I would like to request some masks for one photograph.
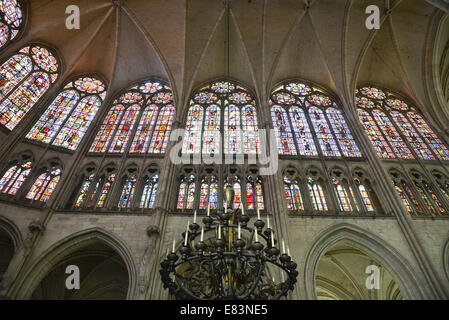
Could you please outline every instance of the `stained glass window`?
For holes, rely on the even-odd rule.
[[[412,212],[412,208],[408,199],[403,190],[399,186],[395,185],[395,189],[402,201],[404,205],[408,212]]]
[[[242,108],[242,119],[243,141],[243,151],[246,155],[251,153],[255,154],[259,153],[259,140],[258,125],[256,111],[255,107],[251,105],[247,105]]]
[[[102,82],[94,78],[84,77],[68,84],[58,95],[52,103],[26,136],[29,139],[40,141],[46,143],[50,143],[56,135],[52,144],[58,146],[73,150],[77,148],[100,106],[106,93]]]
[[[246,190],[246,201],[247,209],[250,210],[255,210],[256,208],[256,204],[259,210],[264,210],[265,208],[262,183],[260,177],[256,176],[257,177],[249,176],[247,177]]]
[[[89,190],[90,187],[93,182],[94,178],[95,178],[95,174],[92,174],[85,178],[85,179],[82,184],[76,200],[74,206],[74,207],[78,208],[82,206],[88,194]]]
[[[361,157],[361,154],[352,135],[341,111],[337,110],[337,104],[326,94],[320,89],[304,83],[289,82],[274,89],[271,95],[269,104],[272,105],[271,111],[271,115],[277,139],[279,154],[284,155],[319,156],[314,140],[316,137],[323,156],[328,157]],[[338,141],[341,148],[341,153],[338,147],[336,141]]]
[[[154,175],[153,177],[149,178],[150,177],[145,177],[145,183],[141,198],[140,204],[140,208],[153,208],[154,206],[156,194],[158,187],[158,175]]]
[[[276,138],[278,147],[278,151],[280,155],[296,155],[297,153],[294,142],[293,137],[287,115],[287,112],[283,108],[278,106],[271,107],[271,115],[275,130]]]
[[[200,209],[206,209],[208,204],[209,188],[209,184],[206,178],[203,178],[201,185],[199,210]]]
[[[152,153],[156,154],[165,153],[172,126],[172,121],[173,123],[175,109],[171,106],[166,106],[161,109],[151,141],[150,147],[149,148],[148,153]]]
[[[154,127],[157,117],[157,113],[158,109],[156,105],[148,106],[144,111],[132,143],[130,153],[145,153],[148,147],[150,141],[150,137]]]
[[[416,182],[415,183],[415,188],[418,192],[419,195],[423,201],[429,211],[429,212],[433,213],[434,211],[434,209],[430,201],[430,200],[420,184]]]
[[[136,184],[137,178],[136,176],[130,176],[132,177],[127,177],[123,186],[122,192],[118,203],[118,207],[121,208],[130,208],[133,198]]]
[[[95,139],[89,151],[92,152],[105,152],[107,147],[111,140],[116,127],[117,127],[120,120],[122,116],[124,109],[123,105],[119,105],[114,107],[110,110],[105,118],[101,127],[97,134]]]
[[[38,177],[26,196],[26,198],[37,201],[40,201],[46,203],[49,199],[55,188],[60,179],[61,169],[52,169],[51,171],[43,173]]]
[[[364,204],[368,212],[369,211],[374,211],[374,207],[368,192],[366,187],[362,184],[360,183],[358,179],[355,179],[356,183],[358,186],[359,191]]]
[[[159,81],[153,80],[147,80],[131,88],[114,100],[113,105],[103,122],[103,124],[98,132],[96,137],[90,148],[89,152],[102,153],[106,152],[115,153],[125,153],[129,144],[129,154],[142,154],[147,153],[156,154],[165,153],[173,122],[175,109],[173,107],[173,96],[170,88],[166,85]]]
[[[347,157],[360,157],[361,154],[351,134],[342,114],[341,111],[334,108],[328,108],[326,113],[330,121],[336,137],[336,140],[339,142],[343,155]]]
[[[378,124],[387,139],[390,143],[396,155],[403,159],[414,159],[414,158],[409,149],[404,142],[393,125],[389,119],[386,114],[379,110],[373,110],[372,113],[374,118]]]
[[[262,184],[259,178],[256,181],[255,187],[257,203],[259,211],[260,210],[264,210],[265,206],[264,202],[263,193]]]
[[[349,198],[345,187],[343,187],[341,183],[336,180],[335,177],[333,182],[335,185],[336,194],[338,201],[339,207],[341,211],[352,211],[352,207],[350,202],[350,198]]]
[[[188,178],[184,177],[181,181],[178,194],[177,209],[193,209],[194,205],[195,195],[195,176],[191,174]]]
[[[0,188],[2,193],[7,193],[11,195],[15,195],[26,179],[31,172],[32,162],[29,161],[22,164],[18,164],[11,167],[7,170],[0,181]]]
[[[200,194],[200,198],[199,209],[207,209],[207,208],[209,204],[211,209],[217,209],[218,199],[218,186],[216,177],[213,175],[209,177],[204,177],[202,180]]]
[[[314,210],[321,211],[327,211],[327,205],[326,201],[322,187],[319,183],[314,181],[310,178],[308,178],[308,182],[307,184],[309,191],[309,195],[311,199],[313,207]]]
[[[226,154],[245,154],[258,153],[260,148],[259,144],[258,125],[255,102],[251,95],[242,87],[228,81],[218,81],[205,86],[195,93],[190,101],[190,106],[186,122],[186,131],[183,142],[182,152],[188,154],[196,154],[201,152],[205,154],[220,154],[224,152]],[[220,145],[220,133],[223,133],[223,147]],[[221,129],[220,122],[223,118],[223,126]]]
[[[308,123],[304,111],[300,108],[295,106],[290,108],[289,113],[292,124],[293,130],[295,134],[297,143],[298,144],[299,154],[305,156],[316,156],[318,155],[310,128]]]
[[[224,115],[224,124],[225,128],[224,135],[224,152],[227,154],[233,154],[241,152],[241,134],[242,136],[241,127],[241,122],[239,108],[232,104],[225,108]]]
[[[417,153],[419,158],[425,160],[435,160],[435,158],[427,147],[427,146],[413,128],[410,123],[403,114],[396,111],[391,111],[390,114],[393,119],[398,127],[401,128],[401,131],[411,145],[412,149]]]
[[[425,189],[430,196],[435,206],[439,211],[443,215],[446,211],[443,204],[442,203],[436,194],[434,190],[427,182],[423,182],[423,185]]]
[[[96,206],[99,208],[103,208],[105,204],[106,199],[113,184],[115,180],[115,174],[110,174],[107,178],[106,182],[105,183],[102,188],[98,201]]]
[[[449,150],[436,135],[415,108],[404,101],[396,94],[372,87],[364,87],[356,90],[356,97],[355,101],[358,106],[364,110],[359,109],[359,118],[378,153],[379,157],[384,158],[394,158],[393,154],[387,149],[387,143],[382,139],[376,124],[379,126],[386,138],[390,143],[393,150],[397,157],[403,159],[414,159],[412,151],[421,159],[426,160],[436,160],[436,158],[443,160],[449,160]],[[403,134],[405,140],[397,133],[399,132]],[[375,119],[375,123],[372,119],[371,115]],[[384,150],[379,150],[381,146]]]
[[[377,153],[380,158],[395,158],[395,156],[382,134],[377,125],[371,116],[368,112],[361,109],[357,109],[360,121],[364,127],[365,131]]]
[[[299,184],[295,181],[292,182],[289,178],[285,177],[284,178],[284,191],[287,203],[287,206],[288,210],[296,211],[300,211],[304,210],[304,209],[301,192],[300,191]]]
[[[315,130],[321,150],[324,156],[340,156],[340,152],[333,137],[327,122],[322,111],[316,107],[310,107],[309,112],[313,126]]]
[[[194,205],[195,195],[195,189],[196,185],[193,176],[191,176],[189,180],[189,186],[188,184],[187,194],[186,209],[193,209]]]
[[[49,88],[51,84],[55,82],[58,75],[59,66],[55,57],[46,48],[36,46],[22,48],[17,54],[11,58],[0,67],[0,97],[2,101],[0,104],[0,124],[4,125],[7,129],[12,130],[44,94]]]
[[[187,184],[185,181],[181,183],[179,188],[177,204],[177,209],[183,209],[185,204],[186,193],[187,189]]]
[[[255,209],[254,202],[254,186],[252,177],[248,177],[248,180],[246,185],[247,201],[247,208],[248,210],[252,210]]]
[[[206,109],[205,116],[204,130],[203,141],[203,153],[208,154],[214,154],[219,152],[220,140],[220,108],[215,105],[211,105]]]
[[[403,203],[406,208],[408,212],[413,212],[413,210],[415,210],[419,213],[423,212],[422,211],[421,207],[417,199],[412,191],[407,184],[403,181],[402,181],[400,186],[399,186],[395,183],[395,188],[403,202]]]
[[[23,22],[23,11],[19,1],[15,0],[0,0],[0,48],[5,46],[9,42],[15,38],[21,30]]]
[[[122,153],[124,152],[133,129],[135,123],[140,111],[139,105],[133,105],[126,110],[111,145],[109,148],[109,152],[114,153]]]
[[[433,151],[438,158],[442,160],[449,160],[449,152],[446,146],[442,142],[436,135],[423,118],[423,117],[415,112],[408,112],[407,115],[408,118],[420,133],[424,140],[429,146]]]
[[[200,153],[201,143],[202,126],[203,118],[203,109],[200,105],[195,105],[190,108],[187,117],[186,130],[182,149],[183,153]]]
[[[210,192],[209,198],[210,208],[212,210],[214,210],[218,208],[218,184],[214,176],[212,180],[211,179]]]

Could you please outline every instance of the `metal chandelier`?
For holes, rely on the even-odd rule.
[[[275,246],[277,242],[274,238],[274,231],[270,227],[269,219],[267,216],[267,227],[264,231],[265,224],[257,210],[258,219],[254,223],[254,227],[247,226],[251,219],[242,209],[232,209],[234,194],[233,188],[228,187],[225,191],[225,210],[210,215],[210,205],[203,220],[204,227],[196,223],[196,213],[192,224],[188,223],[186,231],[182,233],[182,246],[176,250],[174,239],[173,246],[161,263],[160,275],[165,288],[177,299],[212,300],[250,300],[254,299],[275,300],[287,296],[288,292],[293,290],[298,274],[296,269],[297,265],[291,258],[283,240],[282,251]],[[212,233],[213,237],[205,238],[205,235]]]

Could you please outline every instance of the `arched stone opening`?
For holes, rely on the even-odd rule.
[[[29,273],[25,276],[16,298],[21,299],[36,299],[43,300],[47,299],[60,300],[110,300],[131,299],[135,298],[137,273],[131,254],[124,243],[112,234],[98,228],[94,228],[72,235],[46,250],[39,260],[35,262]],[[69,283],[73,284],[73,271],[66,273],[67,267],[72,265],[77,266],[79,270],[79,289],[67,290],[66,281],[70,276]]]
[[[32,294],[31,299],[46,300],[121,300],[126,298],[129,283],[126,265],[118,253],[100,240],[96,240],[89,244],[76,250],[60,261],[50,270],[39,284]],[[71,265],[79,267],[79,289],[74,289],[70,290],[66,288],[66,281],[73,273],[66,273],[66,268]]]
[[[402,300],[403,296],[394,278],[388,269],[368,254],[352,245],[350,240],[342,240],[330,247],[319,261],[315,276],[316,289],[316,293],[318,300]]]
[[[345,245],[350,247],[356,253],[361,254],[372,265],[380,266],[389,272],[404,299],[423,299],[428,293],[428,289],[422,282],[418,274],[413,269],[408,261],[394,248],[390,246],[387,242],[366,230],[350,224],[344,224],[334,225],[317,235],[316,240],[309,251],[306,258],[304,268],[304,286],[307,299],[318,299],[316,288],[319,281],[323,287],[332,283],[326,282],[324,278],[319,278],[319,265],[323,257],[328,253],[342,245],[341,249],[345,249]],[[329,295],[329,298],[345,297],[349,299],[352,295],[339,287],[334,289],[340,294]],[[366,280],[370,274],[365,274],[366,266],[362,270],[358,270]],[[397,292],[394,286],[388,290]],[[365,281],[358,286],[365,286]]]

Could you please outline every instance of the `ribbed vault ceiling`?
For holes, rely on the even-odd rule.
[[[433,39],[431,24],[442,19],[444,12],[421,0],[311,0],[309,10],[305,5],[305,0],[231,0],[229,23],[230,56],[229,75],[254,90],[262,101],[266,101],[270,90],[276,83],[287,78],[298,77],[313,81],[339,93],[343,101],[350,99],[354,88],[358,83],[373,82],[405,93],[422,106],[430,104],[424,79],[425,65],[429,47],[429,39]],[[114,92],[138,80],[151,76],[163,78],[170,82],[178,105],[184,105],[192,89],[208,80],[225,76],[228,68],[226,61],[226,42],[228,38],[228,21],[223,0],[131,0],[121,1],[99,0],[78,0],[77,4],[81,10],[81,30],[69,30],[65,29],[65,8],[74,2],[70,0],[31,0],[29,28],[17,47],[29,41],[42,41],[54,47],[59,51],[65,67],[62,79],[78,73],[97,72],[109,82],[109,92]],[[365,7],[375,3],[384,11],[391,8],[391,14],[382,14],[382,29],[372,31],[365,29]],[[430,42],[430,48],[434,46],[435,41]]]

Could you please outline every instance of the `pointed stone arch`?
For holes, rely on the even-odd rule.
[[[67,258],[71,255],[84,248],[99,241],[117,253],[125,265],[128,273],[128,287],[126,299],[135,299],[137,292],[137,269],[131,253],[126,243],[117,236],[110,232],[98,227],[94,227],[73,234],[57,242],[41,254],[41,258],[34,262],[25,276],[22,280],[17,293],[15,295],[14,299],[30,299],[35,290],[48,273],[63,260]]]
[[[384,240],[366,230],[350,224],[345,223],[332,226],[318,234],[315,239],[306,256],[304,267],[304,276],[302,280],[306,299],[317,299],[316,290],[316,272],[318,264],[326,252],[334,245],[344,240],[349,241],[351,245],[375,259],[391,273],[403,295],[405,299],[423,299],[426,295],[425,290],[416,276],[408,261],[394,248]]]

